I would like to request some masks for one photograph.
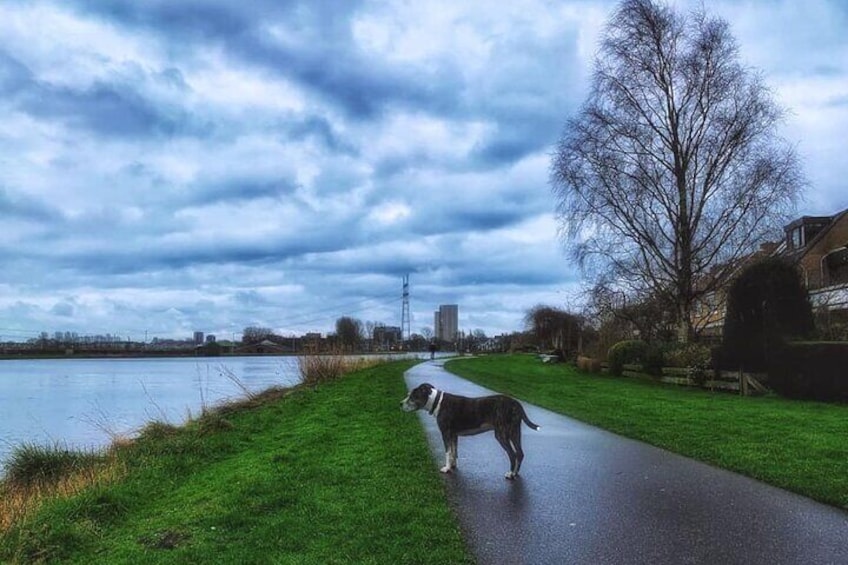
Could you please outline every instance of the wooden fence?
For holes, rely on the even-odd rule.
[[[767,381],[767,375],[756,373],[747,373],[740,371],[707,371],[703,378],[696,378],[697,373],[694,369],[684,368],[664,367],[659,378],[661,382],[683,386],[701,387],[710,390],[721,390],[735,392],[744,396],[762,394],[769,391],[762,383]],[[638,377],[646,376],[641,365],[625,364],[622,372],[623,376]]]

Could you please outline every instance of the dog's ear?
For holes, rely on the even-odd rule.
[[[429,397],[432,392],[433,388],[429,383],[423,383],[415,388],[410,394],[410,397],[416,399],[417,402],[423,403]]]

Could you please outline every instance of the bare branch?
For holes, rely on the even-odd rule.
[[[796,152],[776,134],[784,113],[774,101],[759,75],[739,63],[737,46],[726,22],[700,11],[686,17],[653,0],[623,0],[606,27],[596,63],[590,95],[580,112],[568,122],[551,161],[551,178],[563,242],[589,275],[595,266],[615,274],[637,290],[672,302],[684,338],[691,331],[690,312],[694,300],[705,292],[725,283],[732,269],[726,268],[757,248],[788,217],[804,184]]]

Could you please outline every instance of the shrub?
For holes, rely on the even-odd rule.
[[[664,355],[665,365],[671,367],[690,368],[702,370],[708,369],[711,364],[711,349],[706,345],[695,343],[689,343],[687,344],[674,344],[667,349]]]
[[[60,445],[46,446],[34,444],[25,444],[14,448],[5,468],[5,480],[7,484],[22,487],[30,487],[36,485],[53,483],[80,470],[94,465],[102,461],[103,457],[97,453],[71,450]]]
[[[812,309],[798,272],[793,265],[780,258],[765,258],[744,269],[732,284],[728,292],[727,309],[723,334],[722,352],[718,357],[722,363],[722,368],[756,371],[765,370],[769,354],[786,338],[808,338],[814,330]]]
[[[615,375],[621,376],[624,364],[641,364],[644,372],[653,375],[659,375],[663,363],[662,356],[662,352],[655,346],[640,340],[625,340],[615,344],[609,349],[608,357],[610,372]]]
[[[594,358],[582,356],[577,356],[577,366],[580,371],[592,373],[599,373],[601,370],[601,364],[600,360]]]
[[[789,398],[836,402],[848,402],[848,375],[844,369],[848,364],[848,343],[830,343],[797,342],[784,344],[776,350],[770,360],[769,369],[769,386],[778,393]]]
[[[332,355],[313,355],[298,357],[298,368],[304,384],[313,388],[325,383],[335,380],[348,373],[378,365],[387,361],[386,359],[374,357],[370,358],[346,356],[346,355],[336,354]]]

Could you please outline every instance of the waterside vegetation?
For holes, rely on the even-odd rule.
[[[398,409],[398,401],[407,391],[401,374],[415,361],[400,361],[360,369],[351,373],[334,359],[315,359],[302,366],[306,384],[290,389],[272,389],[231,404],[207,410],[181,427],[153,421],[134,440],[117,442],[105,453],[78,454],[57,447],[22,447],[16,452],[2,487],[0,513],[0,562],[157,562],[227,562],[346,563],[414,563],[425,555],[434,562],[472,562],[446,501],[444,486],[434,469],[421,424]]]

